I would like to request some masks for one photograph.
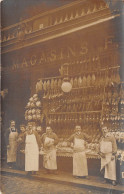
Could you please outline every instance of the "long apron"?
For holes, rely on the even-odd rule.
[[[112,143],[110,142],[101,141],[100,146],[100,151],[105,154],[105,158],[101,158],[101,171],[104,167],[105,169],[105,171],[104,178],[112,180],[116,180],[116,160],[114,155],[114,159],[112,160],[111,161],[112,153]]]
[[[52,146],[48,149],[45,149],[45,153],[43,159],[43,164],[44,168],[51,170],[56,170],[57,168],[56,153],[56,149],[54,145]],[[49,142],[53,142],[54,140],[52,138],[46,137],[45,140],[44,144],[47,144]]]
[[[87,160],[85,152],[84,140],[76,138],[74,140],[74,145],[73,160],[73,175],[76,176],[87,176],[88,174]]]
[[[10,132],[9,137],[9,148],[7,148],[7,163],[12,162],[16,162],[17,147],[17,139],[18,133],[16,132]]]
[[[35,135],[33,134],[29,135],[26,136],[26,140],[25,155],[25,171],[38,171],[39,169],[39,150]]]

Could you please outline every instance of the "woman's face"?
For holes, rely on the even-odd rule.
[[[25,127],[23,126],[20,127],[21,132],[25,132]]]

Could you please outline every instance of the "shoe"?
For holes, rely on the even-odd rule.
[[[103,183],[110,183],[110,180],[106,179],[104,179]]]
[[[112,185],[115,186],[116,186],[116,181],[112,181]]]
[[[74,178],[79,179],[79,177],[78,176],[74,176]]]
[[[26,176],[29,177],[33,174],[32,173],[30,170],[29,172],[27,172]]]
[[[37,172],[36,171],[32,171],[32,175],[37,175]]]
[[[84,176],[83,178],[88,180],[90,178],[88,176]]]

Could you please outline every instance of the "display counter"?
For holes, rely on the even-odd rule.
[[[57,156],[60,157],[73,157],[73,151],[71,152],[62,151],[58,150],[57,152]],[[100,159],[100,156],[95,152],[91,152],[86,150],[86,155],[88,159]]]

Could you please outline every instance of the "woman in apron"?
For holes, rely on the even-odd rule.
[[[99,147],[99,154],[101,157],[101,172],[104,168],[105,170],[104,178],[106,179],[106,182],[109,182],[109,180],[111,181],[113,186],[117,185],[116,184],[116,160],[115,156],[117,151],[117,146],[116,141],[114,137],[115,136],[110,135],[108,132],[108,131],[107,127],[103,127],[102,130],[103,134],[103,138],[102,136]]]
[[[7,152],[7,162],[9,166],[9,168],[15,167],[16,160],[17,150],[17,143],[18,133],[16,128],[15,127],[15,121],[11,121],[10,124],[10,128],[7,130],[6,135]]]
[[[81,126],[76,126],[75,128],[75,132],[68,140],[69,142],[73,142],[73,176],[77,178],[80,177],[84,177],[85,179],[88,175],[88,173],[87,160],[85,150],[85,141],[89,141],[90,140],[89,136],[85,135],[87,134],[81,133]]]

